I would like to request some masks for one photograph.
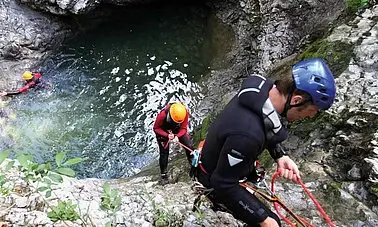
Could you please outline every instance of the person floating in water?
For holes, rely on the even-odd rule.
[[[20,94],[25,92],[29,90],[29,88],[34,88],[38,87],[42,84],[41,77],[42,79],[42,74],[38,72],[33,72],[27,71],[22,74],[22,78],[25,82],[25,85],[21,88],[16,91],[14,91],[0,92],[0,96],[11,96]]]

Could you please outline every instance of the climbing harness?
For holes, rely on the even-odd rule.
[[[313,227],[313,225],[306,221],[302,218],[296,215],[291,209],[286,206],[283,202],[273,191],[269,189],[268,184],[267,185],[265,178],[256,184],[254,185],[249,184],[246,182],[242,182],[239,184],[252,194],[256,194],[260,196],[266,200],[273,203],[277,213],[280,217],[282,219],[288,224],[293,227],[297,225],[292,222],[286,217],[281,214],[278,209],[278,206],[282,207],[297,223],[299,226],[308,227]],[[265,193],[261,190],[264,190],[268,192],[268,194]]]
[[[298,226],[307,227],[314,227],[314,225],[309,222],[302,217],[297,215],[278,197],[274,191],[274,182],[281,172],[277,171],[274,175],[272,179],[271,190],[267,183],[265,178],[258,178],[256,183],[247,182],[246,180],[241,181],[239,184],[252,194],[258,195],[269,202],[273,203],[275,209],[280,218],[286,222],[289,226],[294,227]],[[211,192],[214,190],[205,188],[202,184],[196,181],[192,186],[192,188],[198,195],[194,202],[193,212],[200,206],[196,203],[200,202],[201,196],[203,195],[207,198],[213,203],[211,199]],[[305,186],[299,178],[298,181],[301,185],[306,193],[311,199],[314,203],[317,208],[330,227],[335,227],[331,220],[311,193]],[[281,214],[279,208],[283,209],[294,219],[296,223],[292,222],[289,218]],[[221,204],[216,204],[224,209],[221,210],[233,214],[225,206]],[[262,191],[268,192],[266,193]]]
[[[313,227],[315,226],[303,218],[295,214],[277,195],[274,190],[274,184],[280,173],[278,170],[273,176],[271,182],[271,187],[269,187],[267,182],[265,178],[265,169],[258,160],[254,162],[255,170],[255,178],[254,182],[250,182],[249,180],[245,179],[241,180],[239,184],[252,194],[255,194],[272,203],[279,217],[284,221],[291,227],[299,226],[306,227]],[[198,195],[194,202],[193,211],[197,210],[199,206],[201,201],[201,197],[204,195],[213,205],[212,209],[216,211],[218,210],[226,212],[233,214],[222,204],[214,203],[212,199],[214,189],[205,187],[198,181],[194,180],[192,188]],[[297,179],[302,188],[311,199],[322,216],[330,227],[335,227],[335,226],[330,219],[326,213],[322,208],[319,203],[307,188],[304,184],[301,179]],[[295,220],[296,224],[294,223],[285,216],[280,213],[279,208],[283,209]],[[194,162],[196,167],[198,166],[206,172],[203,168],[199,159]],[[201,149],[196,150],[191,153],[198,153],[198,158],[200,158],[201,153]]]
[[[300,226],[305,227],[315,227],[312,224],[303,218],[297,215],[287,206],[284,203],[276,194],[274,188],[274,184],[280,173],[278,170],[273,176],[271,182],[271,187],[269,187],[267,182],[265,178],[265,169],[258,160],[254,163],[256,174],[256,178],[255,182],[248,182],[247,179],[244,179],[239,182],[239,185],[245,188],[249,192],[260,196],[266,200],[273,203],[275,209],[280,218],[292,227]],[[193,211],[197,210],[199,206],[201,201],[201,197],[204,195],[213,205],[212,209],[216,211],[223,211],[232,214],[232,213],[225,205],[218,203],[214,203],[212,199],[214,189],[205,187],[198,181],[194,180],[194,182],[191,188],[198,194],[194,202]],[[297,180],[303,189],[313,202],[320,213],[330,227],[335,227],[335,226],[329,217],[312,194],[307,188],[299,177]],[[177,143],[185,149],[189,150],[194,157],[192,161],[192,167],[199,167],[207,174],[206,170],[202,167],[200,160],[201,155],[201,151],[204,141],[201,141],[201,144],[199,145],[199,149],[193,150],[178,141]],[[280,213],[279,209],[280,207],[286,211],[295,221],[297,224],[294,223],[285,216]],[[266,191],[266,193],[262,191]]]

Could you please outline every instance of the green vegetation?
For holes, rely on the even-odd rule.
[[[208,200],[205,196],[201,195],[200,196],[197,201],[196,199],[195,202],[194,206],[195,210],[195,215],[197,219],[196,222],[201,226],[203,226],[204,218],[205,220],[206,213],[201,210],[200,208],[202,203],[207,202]]]
[[[338,182],[334,181],[327,184],[328,188],[327,186],[328,193],[331,197],[332,194],[332,198],[335,199],[339,200],[341,195],[341,193],[339,189],[342,187],[342,182]]]
[[[114,212],[118,210],[119,210],[121,202],[121,198],[117,190],[113,189],[111,189],[109,184],[107,183],[106,182],[103,186],[103,194],[101,198],[101,205],[100,207],[102,210]]]
[[[373,185],[369,187],[369,191],[374,194],[378,194],[378,182],[377,184],[373,184]]]
[[[201,126],[198,131],[195,132],[193,140],[195,145],[198,145],[200,141],[205,139],[209,128],[211,124],[214,119],[213,119],[210,114],[203,119]]]
[[[313,118],[310,118],[295,122],[291,124],[290,131],[294,133],[297,136],[304,140],[306,140],[310,137],[310,133],[314,131],[314,129],[321,130],[322,130],[322,138],[326,138],[334,133],[334,130],[331,130],[326,126],[330,124],[335,125],[336,125],[343,120],[326,112],[321,112]]]
[[[53,168],[52,164],[48,162],[40,164],[34,162],[31,155],[23,154],[18,155],[15,159],[19,162],[18,168],[21,173],[23,173],[23,179],[27,184],[27,189],[31,190],[35,184],[32,183],[36,183],[36,188],[34,192],[38,193],[45,192],[46,199],[52,195],[52,185],[63,182],[63,175],[71,177],[75,177],[75,172],[67,166],[70,166],[76,164],[82,161],[82,158],[74,158],[66,160],[67,154],[66,152],[58,152],[55,157],[55,168]],[[71,200],[66,201],[58,201],[58,205],[51,208],[45,200],[46,204],[52,209],[48,213],[48,217],[55,222],[60,220],[65,221],[73,221],[81,218],[76,211],[77,204],[72,204]],[[13,183],[4,175],[0,175],[0,193],[3,195],[7,195],[11,193],[13,189]],[[0,163],[1,165],[9,155],[9,151],[0,152]],[[15,160],[11,160],[5,165],[4,170],[7,171],[16,166],[15,165]]]
[[[346,3],[347,3],[347,7],[348,13],[352,13],[356,12],[359,8],[365,7],[364,6],[368,5],[368,0],[347,0]]]
[[[0,194],[5,196],[9,195],[10,191],[9,187],[5,184],[7,183],[6,179],[4,175],[0,175]]]
[[[340,42],[330,42],[325,39],[321,39],[316,41],[308,46],[299,56],[297,56],[296,60],[302,60],[308,58],[322,58],[326,60],[330,67],[335,77],[338,77],[348,66],[351,59],[353,55],[353,45],[348,43]]]
[[[170,214],[171,212],[165,209],[161,208],[154,210],[155,217],[154,215],[155,222],[154,223],[156,227],[164,227],[171,226],[171,225],[173,219],[171,214]]]
[[[78,163],[83,160],[80,158],[73,158],[63,162],[66,158],[66,152],[58,152],[55,157],[56,168],[53,168],[50,162],[39,164],[34,162],[31,155],[22,154],[17,156],[17,160],[20,164],[19,169],[24,175],[24,179],[27,184],[38,182],[38,185],[42,184],[43,186],[38,187],[37,190],[39,193],[45,191],[45,195],[47,198],[51,196],[51,187],[53,184],[62,183],[63,179],[61,175],[64,175],[70,177],[75,177],[75,172],[71,169],[67,167]]]
[[[54,222],[61,220],[64,221],[74,221],[80,219],[80,217],[76,211],[77,204],[72,204],[72,201],[70,200],[67,201],[59,201],[57,206],[53,207],[52,206],[52,211],[48,212],[48,217]]]
[[[6,183],[8,183],[5,175],[0,174],[0,194],[5,196],[9,195],[12,186],[8,184]],[[9,152],[7,151],[0,153],[0,166],[4,161],[9,155]],[[12,162],[8,162],[6,166],[5,167],[5,171],[7,171],[11,168],[12,168],[14,161]]]
[[[19,170],[23,173],[23,180],[29,185],[33,183],[37,182],[40,187],[37,187],[37,191],[40,192],[46,191],[45,195],[47,198],[51,196],[51,186],[54,184],[63,182],[62,174],[71,177],[75,177],[75,172],[71,169],[67,167],[80,162],[83,160],[80,158],[76,158],[70,159],[63,163],[66,158],[66,152],[61,152],[56,154],[55,160],[57,168],[53,168],[49,162],[40,164],[34,162],[31,155],[23,154],[18,155],[16,158],[20,165],[18,166]],[[3,187],[6,185],[7,180],[5,176],[1,175],[0,178],[0,190],[2,193],[9,193],[9,189],[10,185],[6,188]],[[8,151],[0,153],[0,165],[9,155]],[[9,161],[5,167],[5,171],[7,171],[13,167],[14,167],[15,161]]]
[[[106,182],[103,186],[103,193],[101,197],[101,203],[100,208],[108,213],[112,218],[113,216],[113,221],[115,221],[115,213],[120,209],[121,201],[121,196],[119,195],[117,190],[113,189],[111,189],[109,184]],[[112,226],[112,224],[113,223],[110,222],[106,223],[106,226]]]
[[[170,209],[169,209],[167,205],[157,206],[159,205],[155,203],[155,201],[148,192],[146,187],[145,189],[144,187],[144,194],[147,198],[147,201],[143,196],[142,199],[144,200],[151,203],[152,207],[152,211],[154,215],[154,226],[159,227],[163,227],[178,226],[174,224],[178,224],[175,222],[182,222],[180,221],[175,219],[174,212]]]
[[[258,158],[258,159],[263,167],[267,169],[271,168],[273,165],[274,161],[270,155],[268,151],[268,150],[265,149],[262,153]]]

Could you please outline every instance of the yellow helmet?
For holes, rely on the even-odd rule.
[[[175,103],[171,105],[169,112],[171,118],[174,122],[178,123],[182,123],[186,117],[187,111],[184,105],[180,103]]]
[[[32,72],[28,71],[26,71],[22,74],[22,78],[25,80],[29,80],[33,78]]]

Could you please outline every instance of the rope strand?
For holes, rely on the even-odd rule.
[[[329,226],[334,227],[336,227],[335,226],[329,217],[323,209],[319,203],[312,194],[309,190],[304,184],[300,178],[298,178],[297,181],[299,182],[303,189],[310,198],[314,203],[316,207],[326,221]],[[273,176],[272,178],[271,185],[271,190],[274,194],[274,184],[277,177],[278,177],[280,173],[279,169]],[[276,205],[275,206],[277,213],[279,213],[278,208]],[[282,215],[280,214],[279,214],[280,216]]]
[[[310,227],[315,227],[312,224],[303,218],[296,215],[289,209],[285,206],[284,208],[281,200],[282,205],[276,201],[272,201],[277,213],[280,217],[282,219],[292,227],[296,227],[297,225],[292,222],[286,217],[282,215],[279,211],[279,207],[283,208],[288,212],[301,224],[305,223],[306,225]],[[335,227],[334,223],[331,220],[319,203],[312,194],[309,190],[304,184],[300,178],[297,179],[298,183],[299,182],[303,189],[313,202],[320,213],[330,227]],[[274,184],[277,178],[280,174],[280,173],[279,169],[273,176],[271,182],[271,190],[272,196],[274,196],[277,200],[278,198],[279,197],[275,196],[274,188]],[[180,142],[178,140],[177,142],[179,145],[193,153],[194,151]],[[250,187],[249,185],[245,184],[241,184],[241,186],[250,188]],[[256,190],[255,189],[251,187],[255,192]],[[264,199],[268,199],[264,197],[263,195]],[[167,145],[170,142],[168,141]]]

